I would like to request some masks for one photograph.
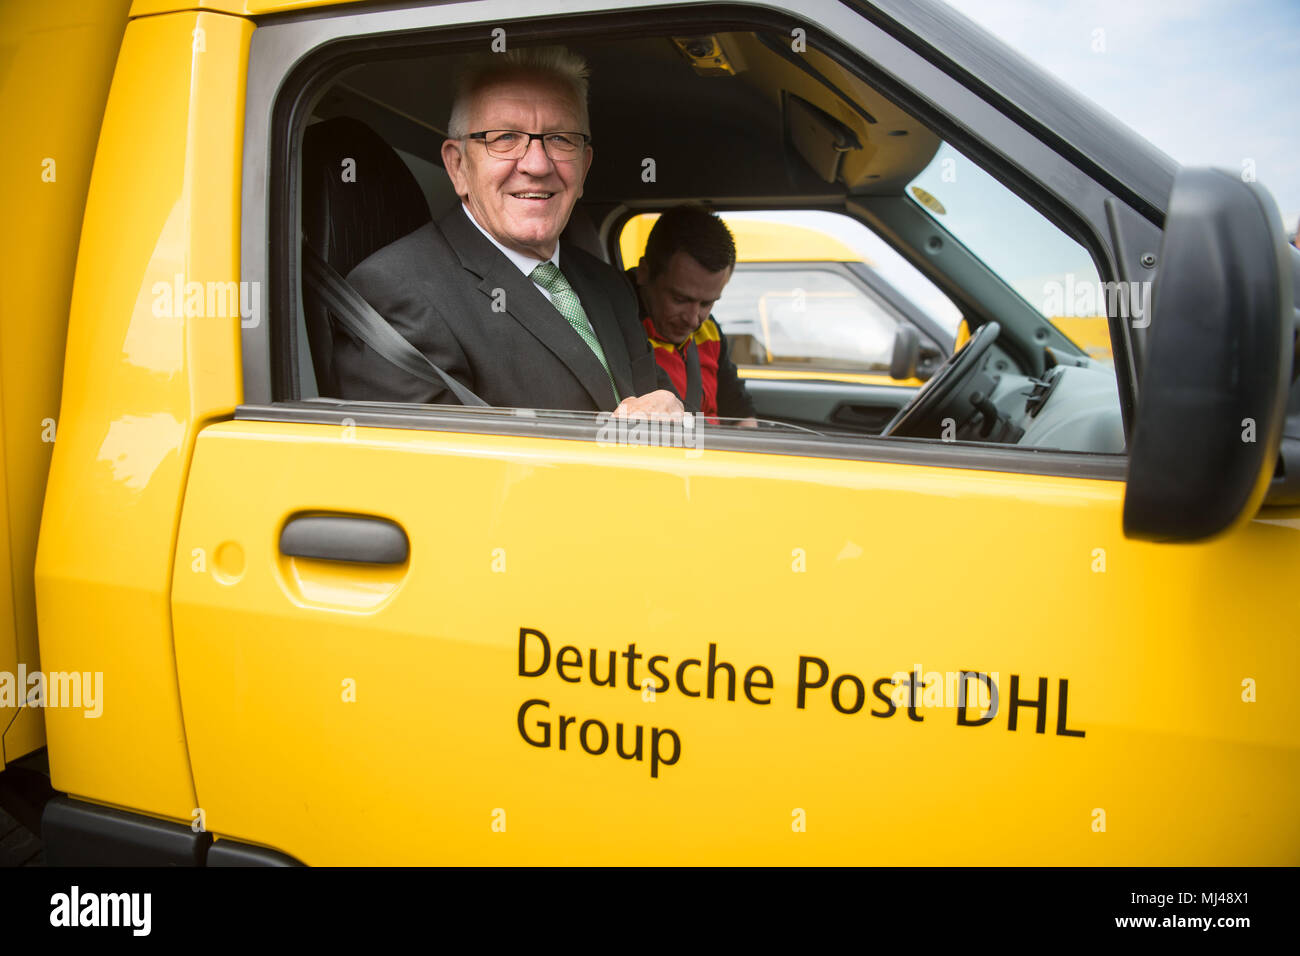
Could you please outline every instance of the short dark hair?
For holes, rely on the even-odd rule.
[[[669,260],[677,251],[686,251],[701,267],[710,272],[719,272],[734,265],[736,260],[736,250],[733,237],[726,225],[713,211],[700,204],[683,204],[670,209],[661,215],[651,230],[644,255],[651,279],[660,274],[667,268]]]

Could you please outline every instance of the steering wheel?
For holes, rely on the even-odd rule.
[[[939,434],[945,411],[960,424],[974,413],[974,408],[966,402],[963,388],[982,366],[984,358],[1000,333],[1000,325],[995,321],[989,321],[978,329],[964,347],[953,355],[918,391],[912,401],[901,409],[882,432],[882,436],[919,437],[932,437]],[[963,406],[955,409],[948,408],[955,400]]]

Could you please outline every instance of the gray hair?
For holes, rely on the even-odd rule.
[[[462,139],[471,131],[468,127],[471,101],[477,91],[500,79],[522,75],[542,76],[559,81],[568,87],[578,109],[579,132],[589,133],[587,65],[582,57],[560,46],[512,50],[499,54],[483,54],[474,58],[459,79],[448,125],[448,138]]]

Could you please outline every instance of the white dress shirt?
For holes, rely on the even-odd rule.
[[[531,273],[544,261],[549,261],[559,269],[559,260],[560,244],[557,239],[555,250],[549,260],[539,260],[506,247],[499,242],[478,223],[470,209],[463,202],[462,206],[467,217],[482,234],[517,267],[526,278],[531,278]],[[554,305],[554,301],[549,292],[534,280],[533,285]],[[594,335],[594,330],[588,317],[588,327]]]

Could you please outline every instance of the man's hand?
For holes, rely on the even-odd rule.
[[[613,414],[618,417],[642,417],[652,419],[666,418],[672,421],[680,421],[685,408],[679,398],[673,393],[665,389],[660,389],[643,395],[624,399],[615,410]]]

